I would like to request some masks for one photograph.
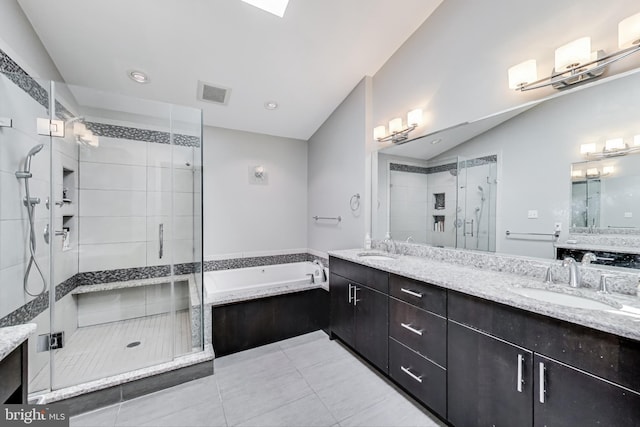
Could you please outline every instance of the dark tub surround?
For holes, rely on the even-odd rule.
[[[329,323],[329,295],[325,289],[312,289],[303,291],[223,305],[218,305],[212,308],[213,330],[213,344],[217,357],[226,355],[282,340],[307,333],[327,328]]]

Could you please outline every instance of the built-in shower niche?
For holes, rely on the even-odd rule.
[[[444,232],[445,230],[445,216],[443,215],[433,215],[433,231],[436,232]]]
[[[445,193],[434,193],[433,195],[434,205],[434,209],[437,210],[444,210],[445,208]]]
[[[75,209],[74,202],[76,199],[76,175],[74,170],[63,165],[62,172],[62,188],[59,202],[56,201],[62,212],[62,229],[63,233],[62,238],[62,250],[65,251],[72,249],[72,237],[77,231],[77,221],[75,217]]]
[[[62,173],[62,181],[63,187],[61,196],[61,200],[63,205],[70,205],[75,199],[76,192],[75,175],[75,171],[67,168],[63,166]]]

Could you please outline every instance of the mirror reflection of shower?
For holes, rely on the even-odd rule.
[[[35,222],[35,211],[36,205],[40,204],[40,198],[31,196],[30,191],[29,180],[32,178],[31,167],[32,158],[44,148],[44,144],[40,144],[33,147],[27,154],[24,164],[24,168],[15,172],[16,178],[24,180],[25,195],[23,203],[27,210],[29,225],[28,247],[30,253],[29,260],[26,267],[23,279],[23,288],[26,293],[31,296],[36,297],[45,292],[46,288],[46,280],[40,266],[37,261],[36,256],[36,238],[34,222]],[[39,292],[33,293],[29,290],[28,282],[32,266],[34,265],[42,281],[42,287]]]
[[[482,186],[478,185],[478,189],[480,193],[481,197],[480,202],[480,206],[476,207],[474,212],[476,221],[476,227],[477,227],[475,236],[476,240],[475,249],[479,249],[479,245],[480,227],[485,204],[486,198],[484,194],[484,190]]]

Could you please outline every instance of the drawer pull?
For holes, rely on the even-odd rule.
[[[524,361],[524,357],[520,354],[518,354],[517,359],[517,391],[522,393],[523,391],[524,378],[523,377]]]
[[[410,324],[400,323],[401,326],[406,329],[420,336],[424,335],[422,330],[418,330],[412,327]]]
[[[406,374],[416,381],[420,383],[422,383],[422,376],[417,376],[410,371],[410,368],[406,368],[403,366],[401,366],[401,370]]]
[[[351,304],[352,302],[353,297],[352,296],[352,288],[354,288],[356,287],[348,283],[348,303]]]
[[[401,292],[408,294],[415,297],[422,298],[423,296],[423,294],[408,289],[402,288],[401,287]]]
[[[545,386],[545,370],[546,370],[544,362],[540,362],[539,365],[539,402],[541,403],[545,403],[545,395],[546,391]]]

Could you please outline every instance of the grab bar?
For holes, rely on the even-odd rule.
[[[161,259],[163,256],[163,223],[159,224],[159,258]]]
[[[512,235],[519,235],[540,236],[547,236],[557,238],[561,235],[560,234],[559,230],[553,233],[524,233],[512,232],[508,230],[506,232],[506,236],[508,237]]]
[[[335,217],[326,217],[314,216],[313,219],[317,221],[320,220],[336,220],[339,222],[341,222],[342,219],[341,216]]]

